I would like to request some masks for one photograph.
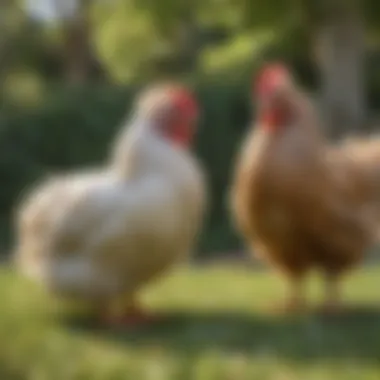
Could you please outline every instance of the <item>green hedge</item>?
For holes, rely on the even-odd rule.
[[[21,193],[37,180],[44,177],[48,173],[100,163],[105,157],[110,143],[129,109],[137,89],[114,87],[112,88],[96,88],[61,90],[50,95],[43,106],[30,110],[21,110],[4,105],[0,120],[0,174],[2,190],[0,194],[0,222],[2,234],[1,239],[3,247],[10,247],[12,240],[12,212],[20,197]],[[231,174],[231,164],[249,117],[248,87],[236,85],[220,84],[198,86],[196,92],[203,111],[200,129],[196,143],[196,151],[207,171],[211,193],[211,202],[209,215],[200,244],[200,252],[211,254],[216,251],[233,249],[239,247],[239,240],[231,229],[228,213],[226,209],[226,193]]]

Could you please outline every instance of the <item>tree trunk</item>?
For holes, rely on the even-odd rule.
[[[177,47],[180,55],[181,67],[186,71],[195,70],[198,62],[200,46],[199,45],[199,33],[198,26],[190,9],[187,15],[183,15],[179,23],[179,27],[177,33]]]
[[[345,133],[359,130],[364,127],[367,115],[364,84],[364,66],[365,54],[364,27],[359,8],[359,4],[354,4],[348,0],[335,0],[325,6],[323,19],[319,26],[317,34],[317,58],[321,74],[322,90],[322,104],[324,117],[328,131],[334,137],[339,137]]]
[[[91,27],[89,17],[89,7],[92,0],[77,0],[75,10],[67,14],[64,7],[64,0],[56,0],[56,8],[61,15],[62,31],[63,29],[64,58],[66,62],[66,69],[65,78],[69,83],[76,84],[83,84],[87,82],[91,79],[99,80],[105,78],[105,73],[95,54],[91,41]]]

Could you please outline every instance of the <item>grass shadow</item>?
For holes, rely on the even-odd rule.
[[[269,314],[252,314],[227,311],[213,312],[187,312],[173,311],[163,315],[159,322],[148,325],[114,330],[104,329],[95,326],[82,319],[66,319],[67,326],[71,329],[112,341],[122,345],[144,347],[159,346],[167,350],[189,354],[196,354],[205,350],[212,349],[223,351],[234,351],[265,355],[273,355],[293,360],[312,361],[323,359],[348,359],[378,361],[380,357],[380,309],[367,307],[354,308],[343,314],[332,316],[324,316],[317,312],[301,316],[285,316]]]

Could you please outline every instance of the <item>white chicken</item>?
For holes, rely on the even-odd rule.
[[[197,112],[196,102],[188,91],[178,86],[159,86],[144,93],[137,103],[132,121],[117,140],[108,165],[101,169],[52,178],[34,191],[20,206],[17,220],[18,242],[15,255],[17,264],[24,273],[40,281],[51,291],[62,296],[84,300],[91,303],[103,321],[111,323],[128,323],[144,320],[144,315],[137,305],[136,294],[146,283],[164,272],[175,262],[191,253],[202,222],[206,200],[206,188],[202,170],[188,149],[195,131]]]

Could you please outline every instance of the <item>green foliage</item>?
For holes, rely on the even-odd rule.
[[[236,37],[230,38],[226,41],[215,46],[205,48],[200,56],[199,74],[207,77],[220,78],[240,78],[240,80],[247,77],[252,70],[260,61],[266,48],[275,42],[274,33],[267,31],[260,33],[250,33],[240,34]]]
[[[217,75],[231,68],[241,69],[243,65],[248,66],[256,57],[258,52],[274,38],[286,36],[290,25],[298,30],[297,37],[305,31],[299,30],[302,23],[302,10],[297,0],[272,0],[262,1],[232,0],[182,1],[167,0],[158,2],[151,0],[125,2],[117,0],[111,4],[95,3],[93,10],[93,39],[97,45],[100,59],[104,62],[111,75],[116,81],[126,83],[137,78],[157,76],[176,73],[185,74],[208,74]]]
[[[99,56],[107,68],[114,80],[118,82],[128,82],[137,78],[142,75],[147,75],[151,69],[151,61],[155,55],[166,49],[165,41],[157,34],[149,16],[141,12],[131,3],[118,1],[112,6],[101,4],[94,10],[93,21],[93,39],[97,47]]]
[[[199,69],[208,71],[215,66],[222,66],[231,61],[246,58],[246,62],[250,62],[247,34],[270,30],[276,37],[290,41],[283,43],[287,48],[295,50],[305,59],[311,56],[313,41],[312,35],[316,32],[327,7],[335,2],[322,2],[315,0],[187,0],[120,0],[104,1],[90,0],[88,9],[91,14],[91,24],[89,28],[89,38],[97,48],[97,57],[106,70],[109,78],[118,83],[128,83],[136,79],[157,77],[168,73],[197,74]],[[16,2],[8,1],[1,8],[5,16],[0,26],[0,48],[1,56],[6,58],[7,65],[1,67],[0,73],[16,66],[26,67],[36,72],[47,81],[61,81],[65,78],[66,51],[62,42],[62,29],[52,23],[45,25],[39,24],[29,19],[23,7]],[[360,4],[366,18],[368,29],[372,38],[378,39],[379,33],[378,23],[379,3],[374,0],[364,0]],[[210,58],[213,61],[220,58],[220,62],[204,68],[204,61]],[[252,56],[256,55],[257,41],[252,38]]]

